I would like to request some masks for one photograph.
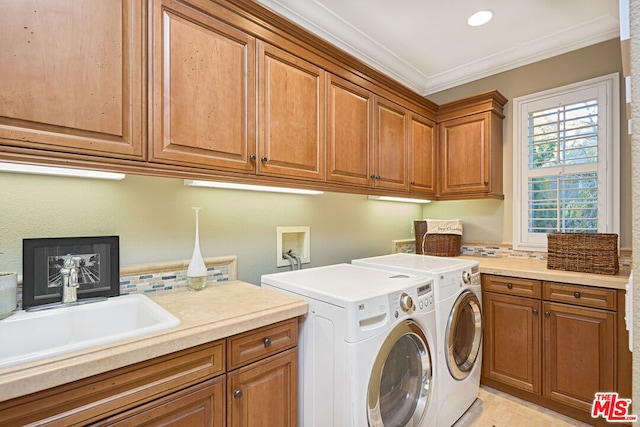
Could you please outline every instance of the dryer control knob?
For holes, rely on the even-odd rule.
[[[469,272],[467,271],[463,271],[462,275],[462,279],[465,284],[469,285],[471,282],[471,276]]]
[[[413,300],[411,296],[405,293],[402,293],[400,297],[400,307],[404,312],[408,312],[413,309]]]

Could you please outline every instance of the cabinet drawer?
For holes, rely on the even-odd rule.
[[[541,282],[537,280],[491,275],[482,275],[482,290],[500,293],[510,295],[537,298],[541,298]]]
[[[228,366],[228,370],[234,369],[297,345],[298,327],[298,320],[295,318],[272,325],[267,326],[228,338],[227,354]]]
[[[196,384],[224,373],[225,340],[220,340],[146,361],[46,390],[0,403],[0,425],[22,425],[57,426],[84,425],[163,397],[186,387]]]
[[[616,290],[610,289],[553,282],[543,282],[543,289],[544,299],[547,300],[589,307],[613,310],[617,310],[616,297]]]

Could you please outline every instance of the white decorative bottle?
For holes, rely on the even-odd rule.
[[[187,270],[187,286],[192,290],[197,291],[202,290],[206,287],[207,269],[205,265],[201,254],[199,242],[199,228],[198,219],[200,207],[192,207],[195,211],[196,215],[195,244],[193,254]]]

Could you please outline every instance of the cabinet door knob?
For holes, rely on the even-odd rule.
[[[263,163],[266,163],[268,160],[269,159],[265,156],[264,155],[261,159],[262,164]]]
[[[411,181],[410,183],[411,185],[415,185],[415,181]]]
[[[378,180],[381,178],[379,175],[376,175],[375,179]]]
[[[375,179],[377,177],[375,176],[377,175],[374,174],[370,175],[371,180],[372,179]]]
[[[484,181],[484,185],[486,186],[490,183],[488,181]]]
[[[544,313],[545,317],[550,317],[550,313],[551,312],[547,311]]]
[[[574,292],[574,297],[577,299],[579,299],[581,296],[580,292]]]
[[[532,312],[535,316],[536,315],[538,314],[538,310],[537,309],[533,309]]]
[[[513,289],[513,285],[510,283],[508,283],[507,286],[508,289]]]
[[[251,154],[250,156],[250,160],[253,161],[255,161],[257,157],[256,156],[255,154]]]
[[[266,347],[270,347],[272,343],[271,339],[269,337],[265,337],[263,340],[264,346]]]
[[[240,399],[243,395],[243,394],[242,390],[238,389],[234,391],[233,395],[234,399]]]

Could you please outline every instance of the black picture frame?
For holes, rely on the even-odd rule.
[[[61,280],[59,270],[65,259],[73,255],[81,257],[81,271],[79,275],[80,285],[77,292],[78,299],[97,297],[107,297],[118,296],[120,285],[119,236],[100,236],[96,237],[49,238],[23,239],[23,308],[58,302],[62,300]]]

